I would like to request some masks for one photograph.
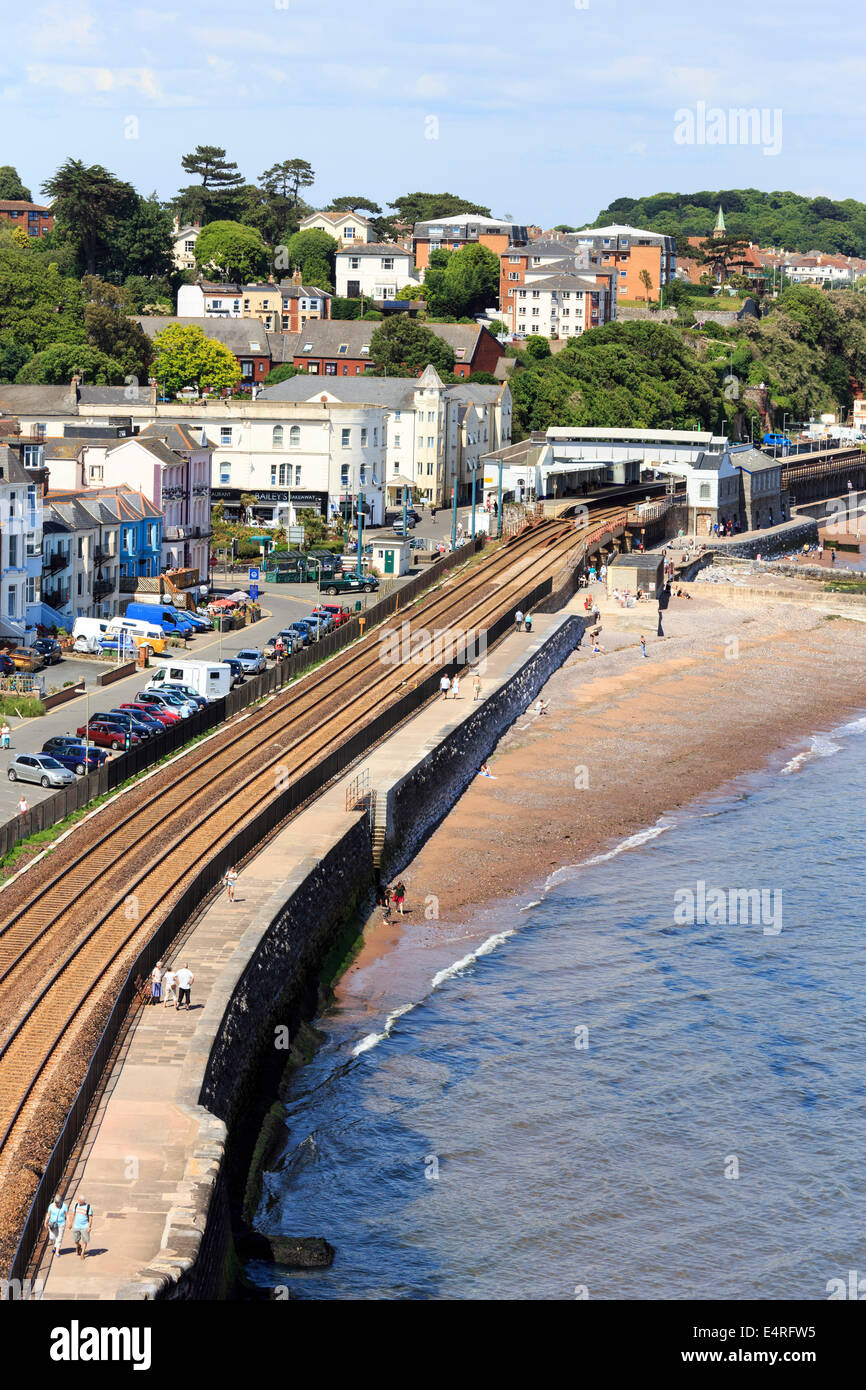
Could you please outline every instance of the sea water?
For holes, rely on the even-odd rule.
[[[298,1274],[253,1264],[248,1272],[261,1285],[285,1284],[299,1298],[454,1299],[820,1299],[853,1268],[866,1275],[866,872],[863,855],[866,719],[809,741],[775,763],[584,864],[563,867],[538,891],[499,908],[492,929],[428,973],[411,994],[361,1033],[351,1009],[320,1020],[328,1041],[296,1078],[287,1105],[285,1151],[266,1181],[256,1225],[264,1231],[326,1236],[338,1252],[330,1270]],[[773,913],[762,914],[760,892],[776,894]]]

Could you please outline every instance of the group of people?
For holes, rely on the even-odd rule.
[[[518,609],[515,614],[515,630],[519,632],[523,631],[532,632],[532,617],[531,613],[524,614],[522,610]]]
[[[720,536],[724,537],[739,534],[741,530],[740,522],[738,518],[729,518],[727,519],[717,520],[713,525],[712,531],[715,536]]]
[[[393,886],[380,884],[379,891],[379,902],[383,912],[383,918],[386,922],[390,921],[392,901],[399,915],[405,915],[404,907],[406,888],[402,880],[398,880]]]
[[[460,698],[460,678],[458,674],[450,677],[443,671],[439,684],[440,691],[444,699],[452,698],[456,700]],[[473,701],[478,700],[481,695],[481,677],[475,672],[472,677],[473,687]]]
[[[170,967],[165,967],[163,961],[158,961],[151,974],[151,1003],[155,1005],[162,1003],[164,1007],[170,1007],[172,1002],[177,1010],[184,1008],[190,1009],[191,987],[194,981],[194,975],[186,963],[177,971]]]
[[[47,1211],[45,1225],[49,1235],[49,1242],[53,1244],[53,1254],[59,1257],[66,1228],[71,1215],[72,1233],[77,1257],[84,1258],[92,1235],[93,1217],[92,1207],[83,1195],[79,1194],[71,1209],[60,1193],[56,1193]]]

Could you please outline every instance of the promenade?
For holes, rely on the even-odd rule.
[[[139,1009],[110,1078],[65,1195],[71,1201],[83,1195],[94,1210],[91,1251],[83,1261],[75,1254],[69,1233],[59,1258],[46,1251],[38,1272],[46,1298],[92,1300],[152,1296],[161,1274],[178,1274],[182,1261],[190,1258],[201,1232],[195,1228],[190,1194],[192,1185],[209,1180],[216,1173],[224,1132],[223,1123],[197,1105],[204,1071],[227,1004],[262,931],[305,876],[364,812],[346,812],[346,788],[362,768],[369,771],[370,785],[379,791],[403,777],[443,736],[478,710],[467,670],[458,700],[436,698],[423,708],[288,824],[240,873],[233,905],[222,894],[204,906],[178,951],[166,959],[176,968],[187,962],[195,975],[190,1012],[160,1006]],[[570,612],[583,612],[583,594],[561,614],[535,616],[532,635],[512,632],[489,653],[482,683],[482,701],[502,687]]]

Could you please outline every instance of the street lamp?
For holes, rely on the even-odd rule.
[[[452,516],[451,539],[451,547],[452,551],[456,550],[457,530],[457,468],[455,462],[452,472]]]

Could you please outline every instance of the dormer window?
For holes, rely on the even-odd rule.
[[[345,355],[348,351],[348,344],[344,343],[338,346],[338,355]]]
[[[307,353],[312,352],[313,348],[313,344],[310,342],[308,342],[303,345],[303,352]]]

